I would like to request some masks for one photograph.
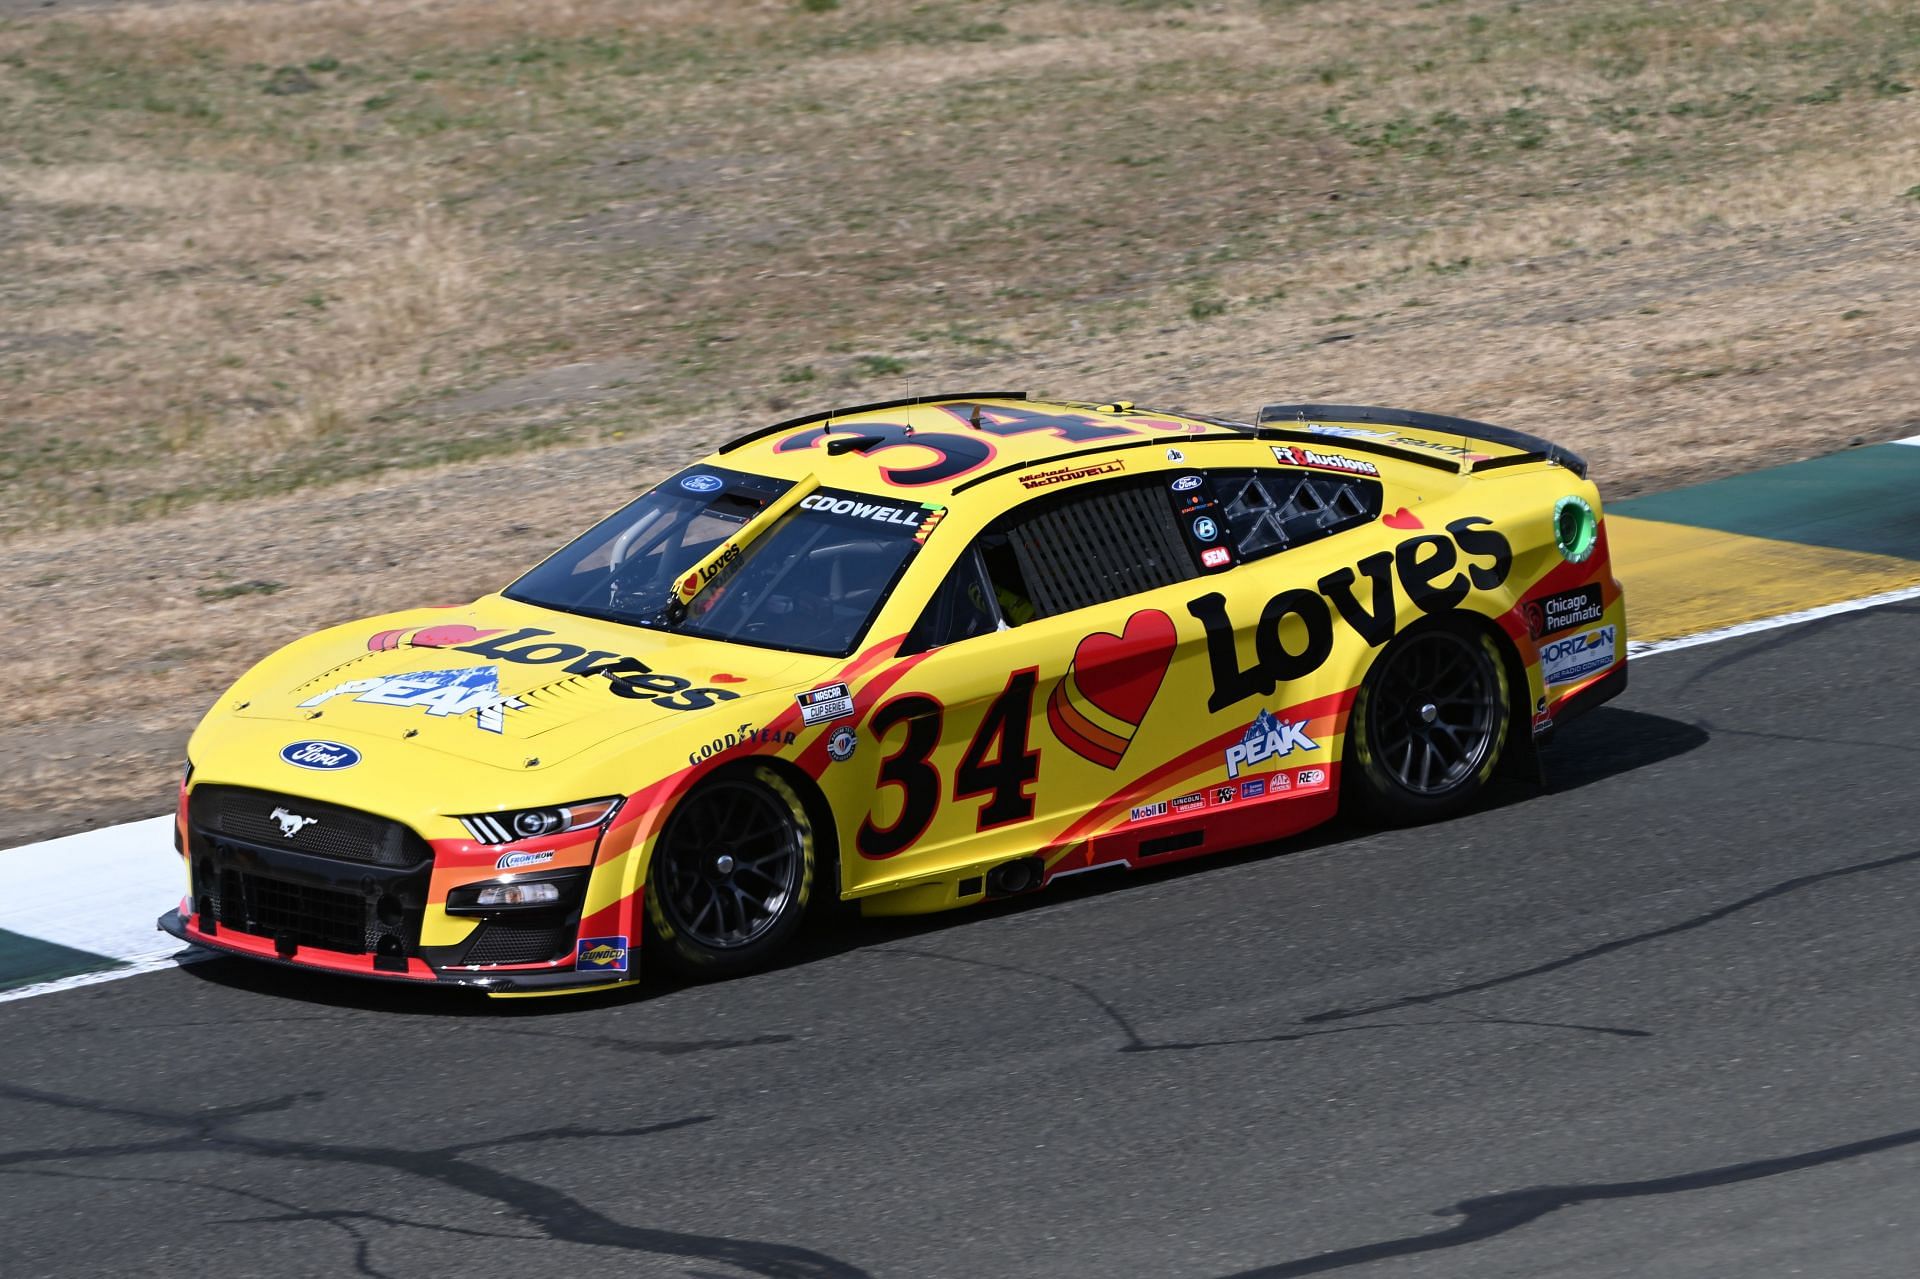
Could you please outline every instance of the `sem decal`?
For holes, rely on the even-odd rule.
[[[1098,631],[1081,639],[1065,674],[1054,686],[1047,701],[1047,719],[1054,734],[1070,751],[1104,768],[1116,769],[1158,692],[1176,649],[1177,635],[1172,619],[1158,609],[1145,609],[1131,615],[1119,635]]]

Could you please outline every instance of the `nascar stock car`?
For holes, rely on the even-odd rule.
[[[936,911],[1016,894],[1089,869],[1156,865],[1284,837],[1328,820],[1343,804],[1386,823],[1431,819],[1466,806],[1502,765],[1526,768],[1555,726],[1623,689],[1627,634],[1596,491],[1580,458],[1539,438],[1463,419],[1357,406],[1269,405],[1252,423],[998,393],[867,405],[757,429],[661,482],[498,593],[452,609],[404,612],[321,631],[262,660],[223,696],[192,735],[175,825],[188,893],[160,926],[201,947],[316,969],[525,995],[636,981],[641,952],[687,974],[725,975],[767,964],[791,941],[811,908],[852,902],[872,916]]]

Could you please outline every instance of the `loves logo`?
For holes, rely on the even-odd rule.
[[[1048,696],[1048,723],[1061,742],[1081,757],[1109,769],[1117,767],[1158,692],[1175,651],[1178,636],[1171,618],[1157,609],[1146,609],[1131,614],[1120,635],[1098,631],[1080,640],[1067,671]]]

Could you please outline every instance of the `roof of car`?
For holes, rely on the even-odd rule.
[[[755,430],[722,446],[716,461],[746,471],[795,479],[811,473],[825,485],[871,491],[876,484],[929,498],[950,495],[997,474],[1071,456],[1215,435],[1248,438],[1252,426],[1195,415],[1142,409],[1124,401],[1105,404],[1031,400],[1022,393],[1004,391],[881,402],[808,415]]]
[[[887,491],[924,500],[954,496],[991,479],[1044,466],[1073,471],[1056,479],[1078,478],[1103,455],[1133,449],[1208,441],[1265,441],[1360,453],[1395,464],[1460,474],[1536,462],[1564,466],[1583,476],[1587,466],[1577,454],[1531,435],[1475,421],[1405,410],[1353,405],[1275,404],[1262,408],[1256,425],[1198,414],[1144,409],[1123,400],[1105,404],[1030,399],[1022,392],[998,391],[886,401],[805,415],[749,432],[720,447],[717,462],[741,470],[795,480],[813,474],[823,485],[863,492]]]

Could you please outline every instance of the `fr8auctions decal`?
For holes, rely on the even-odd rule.
[[[1032,819],[1036,803],[1030,790],[1039,773],[1040,753],[1028,747],[1038,668],[1029,668],[1013,673],[1002,691],[990,704],[954,772],[954,801],[986,796],[976,815],[976,830],[983,831]],[[892,729],[904,724],[907,730],[897,750],[882,759],[876,779],[876,793],[892,785],[901,791],[900,813],[889,825],[878,825],[870,812],[856,835],[856,847],[863,857],[876,860],[894,856],[919,841],[936,816],[942,792],[941,775],[930,759],[944,732],[944,705],[925,694],[906,694],[887,702],[875,712],[869,724],[875,739],[884,739]]]

